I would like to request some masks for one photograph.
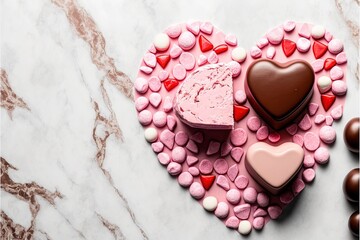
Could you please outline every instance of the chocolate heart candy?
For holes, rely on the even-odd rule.
[[[245,84],[245,90],[251,105],[256,111],[269,125],[275,129],[281,129],[297,117],[303,110],[309,102],[313,93],[314,75],[313,69],[307,62],[300,60],[291,61],[283,64],[269,60],[261,59],[251,64],[248,69]]]
[[[247,170],[256,181],[270,192],[273,194],[278,194],[291,180],[298,172],[301,168],[304,156],[304,150],[298,145],[294,143],[288,142],[276,147],[270,145],[263,142],[259,142],[251,145],[246,154],[245,165]]]

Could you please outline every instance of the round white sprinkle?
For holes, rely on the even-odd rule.
[[[145,139],[149,142],[155,142],[157,140],[158,134],[156,129],[151,127],[147,128],[144,132]]]
[[[164,33],[159,33],[161,34],[157,34],[154,39],[154,42],[153,42],[156,49],[160,51],[165,51],[169,48],[170,42],[170,40],[168,35]]]
[[[205,210],[210,211],[214,211],[216,208],[218,203],[216,198],[212,196],[210,196],[206,197],[203,201],[203,206]]]
[[[241,47],[238,47],[234,48],[231,54],[233,60],[240,62],[243,62],[246,58],[247,54],[245,49]]]
[[[244,220],[240,222],[238,229],[239,233],[243,235],[247,235],[251,232],[252,228],[251,224],[248,220]]]
[[[325,34],[325,28],[323,26],[319,25],[316,25],[312,27],[311,34],[314,39],[318,39],[322,38]]]

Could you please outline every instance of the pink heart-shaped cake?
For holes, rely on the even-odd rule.
[[[159,162],[170,175],[177,178],[179,185],[189,191],[190,195],[200,203],[206,211],[214,213],[227,227],[238,230],[242,234],[249,234],[252,229],[261,230],[269,220],[278,218],[285,207],[310,183],[314,181],[317,167],[327,163],[330,158],[328,147],[337,138],[332,122],[341,120],[347,87],[345,80],[346,74],[346,55],[341,41],[335,38],[322,26],[288,21],[281,25],[270,30],[247,51],[239,45],[235,34],[225,34],[210,23],[196,22],[173,25],[155,37],[153,43],[144,55],[135,83],[135,104],[139,121],[145,128],[144,135],[154,151]],[[276,115],[278,109],[268,103],[273,97],[282,100],[281,117]],[[272,63],[279,67],[263,68],[250,68],[257,62]],[[306,70],[281,66],[294,62],[300,63]],[[279,84],[287,91],[283,95],[274,84]],[[295,80],[289,89],[282,85]],[[254,83],[269,79],[274,81]],[[267,98],[263,98],[262,91],[267,94]],[[290,78],[296,74],[296,80]],[[246,83],[251,83],[251,90]],[[257,88],[261,85],[261,92]]]

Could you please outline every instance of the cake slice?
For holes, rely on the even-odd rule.
[[[176,93],[174,108],[177,115],[181,121],[193,128],[212,129],[232,129],[234,124],[233,115],[233,92],[232,73],[229,67],[224,64],[212,64],[197,69],[186,78]]]

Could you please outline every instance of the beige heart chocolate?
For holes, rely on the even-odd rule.
[[[245,164],[246,168],[253,178],[261,185],[273,194],[278,194],[293,178],[301,168],[304,156],[304,151],[300,146],[294,143],[290,142],[285,143],[279,146],[272,146],[263,142],[259,142],[250,146],[246,154]]]

